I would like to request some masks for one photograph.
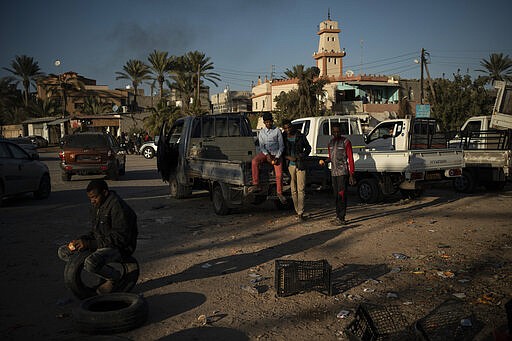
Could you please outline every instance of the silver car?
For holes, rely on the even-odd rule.
[[[51,190],[51,182],[48,168],[46,164],[35,159],[22,148],[18,145],[4,139],[0,139],[0,205],[4,198],[26,193],[33,193],[35,198],[42,199],[49,197]]]

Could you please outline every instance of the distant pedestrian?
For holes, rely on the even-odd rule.
[[[259,167],[261,163],[266,162],[274,166],[276,182],[276,189],[277,195],[282,204],[287,203],[286,199],[282,193],[282,173],[283,169],[282,164],[282,157],[284,146],[281,130],[274,125],[273,117],[271,113],[267,112],[263,114],[263,119],[265,127],[260,130],[258,136],[260,151],[252,160],[252,185],[249,189],[250,192],[261,192],[262,189],[259,182]]]
[[[306,167],[305,162],[307,157],[311,151],[311,147],[305,135],[304,135],[292,124],[290,120],[283,120],[283,127],[284,131],[283,135],[283,139],[285,147],[284,150],[285,159],[288,164],[288,169],[290,176],[291,194],[297,216],[300,222],[304,220],[304,206],[306,179]]]
[[[331,162],[331,177],[333,190],[335,197],[336,213],[335,224],[340,225],[346,225],[345,215],[346,217],[347,199],[347,189],[349,184],[353,186],[356,182],[354,175],[355,170],[351,142],[346,138],[342,136],[340,126],[337,122],[331,125],[331,130],[333,137],[328,145],[329,158],[326,160],[320,160],[320,164],[324,166],[325,162]]]

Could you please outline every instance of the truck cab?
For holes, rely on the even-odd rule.
[[[512,129],[512,83],[503,81],[496,81],[494,84],[498,91],[497,96],[493,110],[491,120],[491,127],[495,129],[504,130]]]
[[[460,130],[455,137],[448,142],[448,146],[451,148],[474,149],[496,149],[491,147],[499,142],[497,138],[496,130],[491,128],[491,115],[486,116],[478,116],[470,117],[462,126]]]

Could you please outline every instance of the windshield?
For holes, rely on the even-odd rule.
[[[77,134],[79,135],[72,135],[68,137],[66,145],[69,147],[78,147],[83,148],[87,147],[92,148],[104,147],[108,147],[107,141],[104,135],[83,135]]]

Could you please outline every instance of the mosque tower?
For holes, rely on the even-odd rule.
[[[319,40],[318,51],[313,54],[313,57],[316,61],[316,65],[320,70],[320,76],[337,77],[341,77],[343,74],[343,65],[342,58],[346,55],[345,51],[340,48],[339,34],[341,31],[338,27],[338,22],[330,19],[330,11],[328,11],[328,18],[320,23],[318,32]]]

